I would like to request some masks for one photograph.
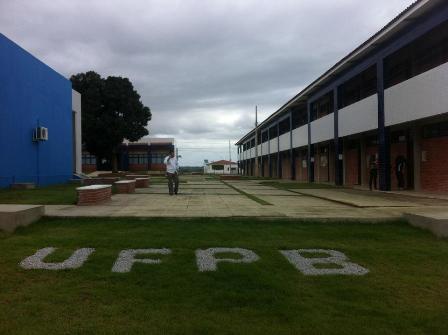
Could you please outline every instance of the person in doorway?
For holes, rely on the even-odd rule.
[[[398,188],[399,190],[403,190],[405,185],[404,176],[404,170],[406,166],[406,160],[404,156],[402,155],[400,155],[396,157],[395,164],[395,171],[398,184]]]
[[[166,166],[166,174],[168,182],[168,186],[169,194],[171,195],[176,194],[177,196],[178,192],[179,183],[178,172],[178,162],[173,150],[170,150],[169,155],[165,157],[164,162]]]
[[[371,155],[369,159],[369,188],[371,192],[372,190],[372,186],[376,191],[377,187],[377,177],[378,171],[377,160],[375,155]]]

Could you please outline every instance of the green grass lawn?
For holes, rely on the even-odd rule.
[[[0,204],[46,204],[50,205],[55,204],[74,204],[76,201],[76,187],[81,186],[77,184],[58,184],[60,185],[55,185],[26,190],[0,189]]]
[[[402,222],[375,224],[306,222],[273,220],[261,221],[250,219],[146,219],[45,219],[13,234],[0,233],[0,334],[270,334],[448,334],[448,240],[438,240],[428,233],[411,227]],[[288,263],[278,249],[334,249],[345,253],[350,260],[370,270],[366,276],[305,276]],[[97,249],[80,269],[59,271],[21,269],[17,264],[38,249],[51,246],[59,248],[47,261],[61,261],[77,248],[92,247]],[[219,263],[217,272],[197,272],[195,249],[210,247],[239,247],[253,250],[260,258],[257,262],[246,264]],[[173,254],[153,257],[162,259],[162,264],[135,264],[130,273],[112,273],[111,268],[121,249],[170,248]]]

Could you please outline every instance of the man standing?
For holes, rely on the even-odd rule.
[[[166,166],[166,174],[168,181],[168,185],[169,193],[170,195],[177,194],[178,194],[178,187],[179,183],[178,174],[178,163],[173,150],[170,150],[169,155],[164,159],[164,163]],[[173,188],[173,183],[174,185],[174,191]]]
[[[398,184],[398,188],[399,190],[403,190],[405,186],[404,171],[404,170],[406,166],[406,160],[404,156],[402,155],[398,155],[400,156],[396,157],[395,166],[395,171]]]
[[[372,185],[375,190],[377,189],[377,182],[378,166],[377,162],[376,155],[371,155],[369,159],[369,188],[371,192],[372,190]]]

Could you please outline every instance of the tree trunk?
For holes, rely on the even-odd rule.
[[[111,159],[112,167],[112,171],[113,173],[117,173],[118,172],[118,168],[117,155],[116,149],[113,149],[112,154],[112,161]]]

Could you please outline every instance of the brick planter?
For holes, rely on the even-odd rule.
[[[136,178],[135,181],[136,182],[135,185],[136,188],[148,188],[149,186],[149,178],[147,177],[145,178]]]
[[[136,180],[122,180],[122,181],[118,181],[114,183],[115,184],[117,193],[135,193]]]
[[[115,182],[120,180],[120,178],[118,177],[103,177],[101,178],[90,178],[82,179],[82,184],[83,186],[96,185],[113,185]]]
[[[134,180],[138,178],[149,178],[149,176],[147,175],[141,175],[133,174],[135,175],[130,174],[132,175],[126,175],[126,179],[130,180]]]
[[[112,189],[112,185],[92,185],[88,186],[85,186],[77,188],[77,205],[94,205],[111,199]]]

